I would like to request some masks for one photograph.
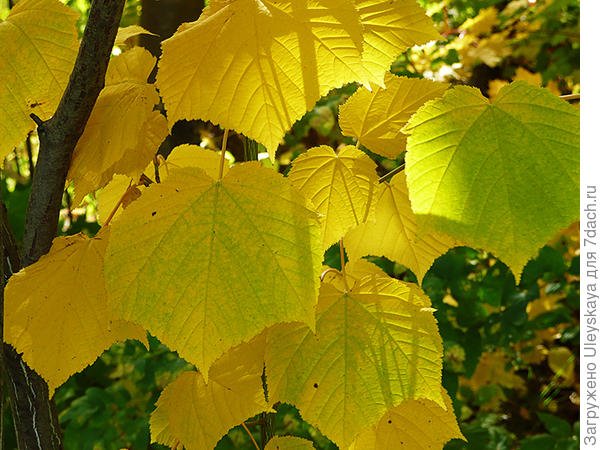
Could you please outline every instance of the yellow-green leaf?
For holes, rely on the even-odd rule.
[[[75,185],[75,204],[79,203],[87,193],[107,185],[114,173],[127,175],[133,178],[137,178],[153,157],[160,144],[168,133],[166,119],[157,111],[152,110],[159,100],[158,94],[153,85],[147,83],[147,79],[155,64],[155,58],[147,51],[138,46],[110,60],[106,76],[106,85],[99,96],[83,134],[79,140],[73,155],[68,177]]]
[[[167,178],[172,169],[187,167],[195,167],[203,169],[213,179],[218,180],[220,168],[220,156],[217,152],[203,148],[197,145],[183,144],[174,148],[168,156],[167,160],[160,167],[160,172],[161,180]],[[229,164],[226,162],[223,169],[225,175],[229,169]]]
[[[159,36],[145,29],[139,25],[130,25],[130,26],[119,28],[115,40],[115,46],[127,46],[132,43],[133,39],[141,35],[146,35]]]
[[[409,399],[426,398],[443,405],[441,393],[441,365],[442,345],[429,300],[417,285],[382,276],[377,269],[355,281],[350,263],[347,267],[348,292],[333,284],[322,283],[317,311],[316,334],[302,324],[284,324],[270,331],[267,338],[266,370],[271,400],[296,404],[305,420],[317,427],[341,448],[347,448],[361,431],[375,424],[386,411]]]
[[[412,270],[420,281],[435,260],[449,249],[458,245],[454,240],[443,235],[422,229],[417,224],[417,218],[411,208],[404,173],[398,173],[389,183],[382,183],[376,195],[374,213],[370,216],[369,221],[349,231],[344,238],[344,245],[350,260],[370,255],[383,256],[402,264]]]
[[[0,23],[0,40],[2,47],[0,54],[0,78],[2,85],[0,89],[0,162],[17,145],[24,140],[28,132],[36,127],[30,116],[32,112],[43,120],[49,119],[53,115],[68,81],[77,53],[76,13],[56,0],[21,0],[13,7],[6,21]]]
[[[446,391],[442,387],[442,394],[444,401],[444,407],[426,399],[408,400],[384,414],[376,426],[360,434],[349,450],[395,450],[399,449],[412,450],[419,450],[442,449],[445,443],[451,439],[464,439],[454,415],[452,402]]]
[[[269,409],[264,397],[262,378],[264,362],[265,332],[249,342],[241,344],[224,355],[210,369],[207,382],[198,372],[184,372],[163,390],[150,420],[152,441],[175,448],[184,447],[188,450],[202,450],[213,449],[217,443],[228,430],[255,415]]]
[[[366,154],[352,146],[343,147],[337,155],[329,146],[319,146],[311,149],[294,160],[292,168],[289,174],[289,178],[294,186],[298,188],[315,206],[318,212],[324,216],[323,247],[326,249],[341,238],[350,229],[364,222],[372,204],[373,194],[377,181],[376,165]]]
[[[415,0],[355,0],[364,29],[364,38],[363,63],[370,76],[370,80],[379,85],[384,86],[384,76],[397,57],[408,48],[420,44],[424,44],[432,40],[440,39],[441,37],[434,27],[432,21],[425,13]]]
[[[296,320],[313,323],[321,259],[320,230],[316,213],[307,207],[306,200],[282,176],[254,162],[232,167],[222,181],[216,181],[199,168],[186,168],[172,170],[166,182],[146,188],[142,197],[130,205],[113,226],[106,264],[107,279],[113,308],[123,317],[140,324],[206,374],[211,363],[231,347],[254,336],[264,328],[279,322]]]
[[[483,248],[495,254],[509,266],[518,280],[524,264],[555,234],[577,219],[579,212],[579,111],[544,89],[531,86],[523,82],[516,82],[503,88],[491,104],[476,88],[458,87],[447,92],[443,98],[429,102],[412,117],[405,129],[409,132],[406,171],[412,209],[431,227],[471,246]]]
[[[314,446],[311,441],[302,438],[291,436],[276,436],[270,439],[265,447],[265,450],[314,450]]]
[[[24,361],[47,381],[51,393],[73,374],[85,368],[113,343],[131,338],[145,341],[145,332],[140,327],[124,321],[113,319],[108,311],[103,266],[103,261],[107,243],[107,230],[94,238],[88,238],[81,234],[73,236],[56,238],[49,253],[41,257],[39,261],[11,277],[5,291],[5,340],[22,353]]]
[[[358,13],[353,2],[345,0],[288,0],[284,1],[222,0],[211,2],[196,22],[182,25],[173,37],[163,42],[163,55],[160,62],[157,82],[167,110],[169,122],[172,126],[178,119],[203,119],[237,131],[265,145],[272,156],[287,130],[328,91],[351,81],[366,81],[366,74],[361,63],[362,31]]]
[[[363,87],[359,88],[339,109],[339,121],[343,134],[356,138],[371,151],[392,159],[397,157],[406,147],[406,137],[401,131],[409,119],[425,102],[441,96],[448,87],[447,83],[434,82],[429,80],[400,77],[387,73],[385,77],[385,88],[375,87],[370,91]]]

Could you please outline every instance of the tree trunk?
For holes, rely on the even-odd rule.
[[[65,92],[54,116],[46,122],[32,114],[32,119],[37,122],[40,142],[39,154],[26,216],[22,263],[24,267],[35,262],[50,249],[52,241],[56,235],[59,212],[67,173],[73,151],[84,129],[97,98],[104,85],[105,74],[122,12],[125,0],[94,0],[91,7],[89,18],[80,46],[75,65]],[[12,347],[3,344],[4,379],[10,387],[10,396],[17,440],[20,449],[54,450],[62,448],[60,429],[53,400],[49,399],[47,386],[43,379],[28,367]],[[13,237],[6,223],[6,214],[2,214],[2,265],[5,271],[2,281],[2,288],[11,272],[16,272],[20,268]]]

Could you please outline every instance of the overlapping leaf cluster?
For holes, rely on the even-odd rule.
[[[306,419],[343,448],[361,449],[436,446],[461,435],[441,381],[442,345],[430,301],[417,285],[393,279],[361,257],[381,254],[408,267],[421,279],[436,258],[459,243],[486,248],[510,264],[516,274],[553,233],[577,217],[577,112],[548,92],[518,82],[502,89],[492,104],[470,87],[450,89],[443,83],[395,77],[387,71],[394,58],[406,48],[438,37],[429,19],[413,1],[346,0],[213,0],[197,21],[183,26],[164,44],[156,81],[168,118],[155,111],[160,95],[148,80],[155,58],[137,46],[112,59],[104,88],[76,150],[69,173],[79,199],[98,189],[104,226],[98,236],[57,239],[49,255],[12,278],[7,289],[5,336],[54,389],[117,340],[142,337],[144,328],[197,367],[198,372],[186,372],[164,390],[151,420],[152,439],[173,447],[212,448],[228,429],[282,401],[296,405]],[[381,183],[373,161],[358,144],[337,150],[326,146],[313,148],[295,160],[287,178],[255,162],[228,165],[214,152],[189,145],[176,149],[159,170],[160,181],[143,188],[137,182],[176,120],[200,118],[237,131],[265,145],[272,157],[284,133],[329,90],[355,80],[364,85],[339,112],[342,129],[372,151],[392,158],[406,151],[406,172]],[[55,105],[46,85],[38,93],[25,82],[13,95],[0,97],[0,110],[21,118],[21,136],[34,127],[27,119],[33,103],[46,102],[50,116]],[[56,36],[73,33],[73,17],[53,0],[23,0],[0,27],[0,32],[16,39],[22,14],[38,7],[56,11]],[[56,57],[49,50],[44,81],[56,90],[63,84],[52,72],[68,73],[72,59],[68,39]],[[321,267],[323,252],[338,240],[347,249],[349,261],[341,271]],[[304,448],[306,443],[283,439],[269,444],[272,448]],[[52,331],[38,322],[45,311],[52,311]],[[83,285],[89,303],[73,306]],[[20,137],[9,136],[0,149],[11,148]],[[420,440],[403,425],[427,432]],[[544,194],[533,198],[526,190],[533,186]],[[30,64],[28,53],[20,61]]]

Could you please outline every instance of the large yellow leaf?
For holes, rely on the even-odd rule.
[[[107,279],[113,307],[123,317],[140,324],[207,374],[209,366],[226,350],[255,335],[266,327],[282,321],[299,320],[314,324],[314,310],[318,288],[317,284],[322,256],[317,214],[307,207],[306,200],[280,175],[254,162],[232,167],[222,181],[216,181],[199,168],[184,168],[172,171],[164,183],[148,187],[141,198],[130,205],[113,226],[106,264]]]
[[[312,442],[302,438],[291,436],[276,436],[270,439],[265,447],[265,450],[314,450],[314,446]]]
[[[265,332],[249,342],[239,345],[222,356],[210,369],[207,382],[198,372],[184,372],[163,390],[150,420],[152,440],[176,449],[184,446],[188,450],[211,450],[228,430],[260,412],[268,410],[263,391],[262,378],[264,363]]]
[[[445,409],[432,401],[424,399],[408,400],[384,414],[376,426],[360,434],[349,450],[395,450],[399,449],[412,450],[419,450],[442,449],[445,443],[451,439],[464,439],[454,415],[452,402],[446,391],[442,387],[442,393]]]
[[[339,109],[339,121],[343,134],[356,138],[371,151],[392,159],[397,157],[406,148],[406,137],[401,131],[413,113],[427,101],[441,96],[448,87],[447,83],[434,82],[429,80],[400,77],[387,73],[385,77],[385,88],[375,87],[370,91],[363,87],[359,88]]]
[[[197,145],[188,144],[184,144],[176,147],[172,150],[167,159],[159,168],[161,180],[166,179],[172,169],[187,167],[195,167],[203,169],[206,173],[214,179],[218,179],[220,168],[220,156],[217,152],[203,148]],[[229,169],[229,164],[225,163],[223,170],[225,175]]]
[[[115,320],[109,315],[103,270],[103,261],[107,243],[107,231],[103,231],[96,238],[88,238],[83,235],[56,238],[49,253],[41,257],[39,261],[11,277],[5,291],[5,340],[22,353],[25,362],[46,380],[51,393],[72,375],[89,365],[106,349],[115,342],[131,338],[145,341],[145,331],[139,327],[121,320]]]
[[[491,103],[475,88],[460,86],[447,91],[442,98],[428,102],[410,120],[404,130],[409,132],[406,171],[412,209],[430,227],[474,247],[481,247],[493,253],[510,267],[518,281],[522,269],[528,260],[537,254],[538,250],[560,230],[570,225],[579,216],[579,111],[545,89],[534,87],[519,80],[502,89]]]
[[[345,279],[349,287],[347,292],[333,284],[324,283],[321,288],[317,313],[316,335],[308,327],[298,324],[284,324],[269,331],[266,358],[267,377],[271,400],[296,404],[304,419],[316,426],[341,448],[347,448],[361,431],[375,424],[386,411],[409,399],[426,398],[444,406],[441,390],[441,341],[428,299],[416,285],[399,281],[380,274],[379,269],[355,281],[350,264]]]
[[[352,81],[366,81],[365,72],[361,63],[362,31],[358,13],[352,1],[344,0],[288,0],[284,1],[264,0],[223,0],[211,2],[196,22],[182,25],[174,36],[163,43],[163,56],[160,62],[157,82],[167,110],[170,126],[180,119],[203,119],[237,131],[265,145],[272,156],[287,130],[329,90]]]
[[[292,168],[289,174],[289,178],[294,186],[298,188],[315,206],[318,212],[324,216],[323,246],[326,249],[344,236],[347,231],[365,221],[372,204],[373,195],[377,180],[376,165],[366,154],[352,146],[344,147],[337,155],[329,146],[319,146],[311,149],[294,160]]]
[[[56,0],[22,0],[13,7],[6,21],[0,23],[0,41],[2,48],[0,55],[0,79],[2,84],[0,88],[0,161],[36,127],[29,113],[34,113],[44,121],[53,115],[68,81],[77,53],[76,13]]]
[[[370,76],[370,80],[379,85],[384,86],[384,76],[400,53],[401,53],[411,46],[442,38],[433,26],[433,21],[429,18],[415,0],[355,0],[364,29],[364,40],[363,63]]]
[[[369,221],[349,231],[344,238],[344,244],[350,260],[370,255],[383,256],[400,263],[411,269],[420,281],[435,260],[449,249],[457,245],[456,241],[443,235],[424,230],[417,225],[417,219],[411,208],[404,173],[398,173],[389,183],[383,183],[378,190],[378,196],[375,200],[375,210]]]
[[[114,173],[127,175],[136,179],[152,159],[158,147],[168,133],[166,119],[157,111],[152,110],[159,100],[158,94],[153,85],[147,83],[147,79],[155,64],[155,58],[147,51],[137,46],[111,60],[106,75],[106,85],[99,96],[83,134],[79,140],[74,152],[67,179],[75,182],[75,205],[88,193],[107,185]]]

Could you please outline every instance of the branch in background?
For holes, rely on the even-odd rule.
[[[37,165],[35,170],[26,218],[22,263],[25,267],[36,261],[49,250],[57,231],[58,219],[66,178],[73,151],[83,131],[104,83],[106,71],[124,5],[125,0],[94,0],[75,64],[67,87],[54,116],[45,123],[36,117],[31,117],[37,122],[40,144]],[[19,448],[23,450],[35,449],[49,450],[62,449],[60,429],[53,401],[48,398],[48,388],[43,379],[27,366],[11,346],[4,344],[3,350],[6,385],[10,385],[11,404]],[[12,247],[12,235],[4,219],[1,229],[3,253]],[[19,268],[19,261],[10,261],[11,271],[16,272]]]

